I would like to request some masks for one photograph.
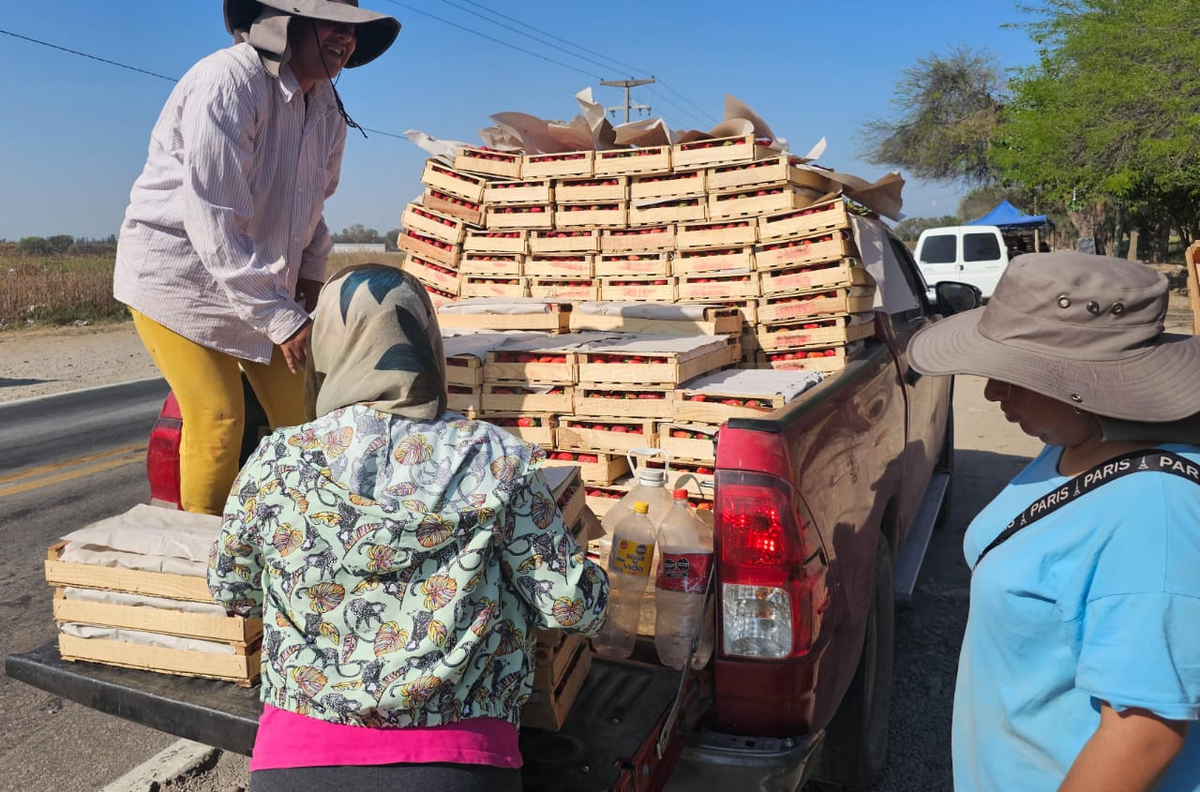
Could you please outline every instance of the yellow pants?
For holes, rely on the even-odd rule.
[[[203,346],[185,338],[131,309],[134,325],[147,350],[174,393],[182,415],[182,430],[180,452],[181,506],[186,511],[221,515],[238,469],[245,418],[245,407],[241,377],[243,371],[264,409],[272,429],[304,422],[304,375],[290,373],[279,346],[275,347],[269,364],[253,363]]]

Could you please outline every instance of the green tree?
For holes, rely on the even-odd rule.
[[[333,242],[350,243],[377,243],[383,241],[379,234],[376,230],[367,228],[361,224],[355,224],[347,228],[343,229],[340,233],[332,235]]]
[[[892,229],[893,233],[904,242],[915,242],[923,231],[930,228],[959,225],[959,220],[956,216],[947,216],[939,217],[906,218],[897,223]]]
[[[994,57],[989,53],[957,48],[945,56],[932,55],[918,60],[916,65],[906,70],[895,89],[892,104],[899,116],[894,120],[879,119],[866,123],[860,142],[864,147],[863,157],[873,164],[899,168],[916,178],[943,182],[990,183],[994,177],[994,169],[988,157],[990,142],[997,127],[1006,98],[1002,73]]]

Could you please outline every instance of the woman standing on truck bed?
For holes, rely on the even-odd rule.
[[[595,634],[606,615],[608,583],[603,571],[590,562],[566,528],[542,472],[543,451],[489,424],[446,412],[445,363],[439,328],[426,291],[412,276],[382,264],[345,269],[324,288],[315,315],[312,345],[317,420],[269,435],[241,472],[226,507],[223,528],[210,560],[209,585],[216,599],[241,614],[264,616],[262,695],[264,706],[250,765],[252,790],[414,789],[429,792],[508,792],[520,789],[519,709],[531,691],[533,631],[539,627]]]
[[[987,307],[945,319],[915,335],[908,350],[912,367],[928,375],[971,374],[988,377],[984,395],[1046,448],[971,522],[964,539],[965,558],[973,570],[969,613],[955,692],[953,755],[955,792],[980,790],[1090,792],[1200,790],[1200,599],[1200,458],[1196,414],[1200,412],[1200,338],[1162,333],[1168,295],[1166,278],[1148,267],[1118,259],[1073,253],[1027,254],[1010,263]]]
[[[245,411],[241,379],[244,372],[274,428],[304,420],[302,376],[313,310],[332,243],[322,216],[324,203],[337,187],[348,120],[331,81],[342,71],[371,61],[389,48],[401,25],[393,18],[357,8],[357,0],[224,0],[225,21],[237,44],[204,58],[186,73],[172,92],[153,130],[147,162],[133,187],[119,237],[113,295],[129,306],[140,338],[175,394],[183,419],[180,453],[181,503],[184,510],[219,514],[238,467]]]

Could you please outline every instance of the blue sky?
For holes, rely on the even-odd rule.
[[[582,3],[492,0],[361,0],[364,6],[396,16],[404,25],[396,44],[376,62],[345,72],[337,85],[349,112],[363,127],[397,135],[414,128],[439,138],[475,141],[493,112],[519,111],[550,119],[569,119],[579,111],[572,95],[588,85],[605,105],[621,104],[621,90],[601,87],[599,81],[655,76],[661,82],[632,95],[673,127],[707,129],[720,120],[726,92],[745,101],[802,155],[823,135],[829,143],[820,164],[874,181],[886,170],[860,161],[857,129],[865,120],[890,116],[895,81],[920,57],[949,52],[955,45],[990,51],[1005,68],[1032,63],[1035,49],[1023,32],[1001,26],[1022,19],[1014,1],[936,0],[750,4],[730,0]],[[105,237],[118,231],[130,187],[143,163],[151,128],[174,83],[0,34],[0,62],[7,64],[0,128],[0,239],[67,234],[79,237]],[[228,44],[219,0],[35,0],[0,0],[0,29],[168,77],[180,77],[197,59]],[[405,139],[370,132],[369,140],[350,132],[339,192],[326,204],[326,220],[334,232],[356,223],[384,232],[397,227],[404,204],[418,195],[424,153]],[[904,190],[906,216],[952,215],[963,192],[958,186],[910,181]],[[463,27],[531,51],[538,57],[470,33]],[[496,11],[514,31],[489,23]]]

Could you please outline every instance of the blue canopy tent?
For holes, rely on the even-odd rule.
[[[973,221],[969,221],[966,225],[984,225],[997,226],[1004,235],[1010,249],[1010,255],[1022,252],[1036,251],[1041,249],[1038,230],[1052,226],[1046,215],[1026,215],[1006,200],[1003,200],[987,214]],[[1028,247],[1028,232],[1032,232],[1032,248]]]

